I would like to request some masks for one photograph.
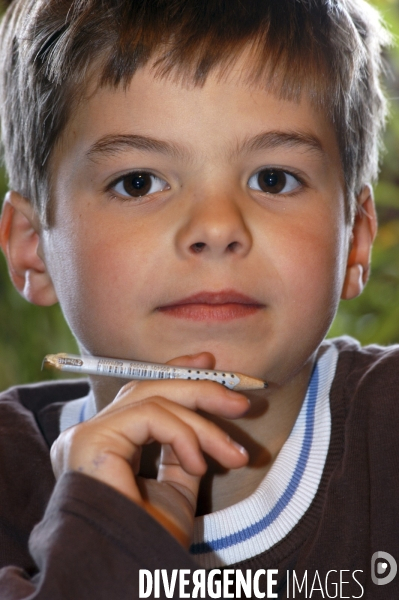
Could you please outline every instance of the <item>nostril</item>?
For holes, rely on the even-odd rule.
[[[206,244],[202,242],[198,242],[191,245],[191,249],[196,253],[200,253],[202,251]]]
[[[232,252],[234,252],[237,248],[239,246],[239,242],[235,241],[229,243],[227,247],[228,250]]]

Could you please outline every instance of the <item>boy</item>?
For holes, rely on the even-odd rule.
[[[351,339],[323,342],[340,298],[355,298],[366,283],[376,219],[369,182],[376,177],[378,140],[386,113],[379,82],[381,48],[388,40],[375,12],[361,0],[353,1],[169,2],[16,0],[2,23],[2,130],[11,191],[4,202],[0,239],[15,286],[30,301],[45,306],[59,301],[83,354],[240,372],[268,381],[267,391],[238,393],[209,381],[157,381],[133,382],[96,376],[89,380],[18,388],[3,394],[1,598],[98,598],[179,597],[191,597],[341,597],[394,598],[398,587],[394,576],[399,544],[393,523],[399,501],[393,445],[399,420],[396,398],[399,349],[361,348]]]

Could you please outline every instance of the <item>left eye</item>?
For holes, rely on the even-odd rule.
[[[168,186],[167,182],[153,174],[146,172],[133,172],[121,177],[116,183],[111,186],[112,190],[125,197],[140,197],[155,193],[163,190]]]
[[[280,169],[268,168],[270,169],[264,169],[252,175],[248,181],[248,185],[251,189],[265,192],[271,194],[277,194],[288,193],[300,186],[300,183],[296,177]]]

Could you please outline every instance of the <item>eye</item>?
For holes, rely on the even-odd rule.
[[[167,182],[153,174],[145,171],[138,172],[133,172],[123,176],[109,186],[110,189],[123,197],[140,197],[162,191],[168,188]]]
[[[300,183],[296,177],[280,169],[272,168],[264,169],[252,175],[248,181],[248,185],[251,189],[265,192],[271,194],[277,194],[288,193],[300,186]]]

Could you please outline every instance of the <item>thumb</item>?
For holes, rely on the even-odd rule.
[[[164,444],[162,447],[158,474],[157,478],[158,482],[166,483],[173,487],[186,501],[186,510],[188,509],[187,519],[192,521],[195,515],[198,492],[201,477],[189,474],[182,468],[171,446]],[[214,369],[216,361],[214,356],[208,352],[203,352],[193,355],[186,355],[174,358],[166,363],[168,365],[209,369]]]

